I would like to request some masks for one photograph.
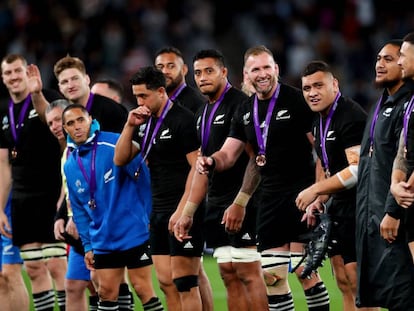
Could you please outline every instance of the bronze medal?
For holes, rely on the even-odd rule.
[[[94,199],[90,199],[88,202],[89,207],[92,211],[93,210],[96,208],[96,204]]]
[[[17,157],[17,152],[16,148],[13,148],[11,152],[11,155],[12,159],[16,159]]]
[[[261,154],[256,157],[256,162],[257,166],[261,167],[265,166],[266,162],[266,156],[263,154]]]

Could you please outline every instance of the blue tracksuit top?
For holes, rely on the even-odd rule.
[[[141,157],[137,156],[127,166],[116,166],[113,162],[115,145],[120,134],[99,131],[99,123],[93,119],[89,139],[83,144],[78,146],[68,137],[68,146],[72,151],[64,166],[70,201],[73,212],[73,217],[84,246],[85,252],[92,250],[97,254],[102,254],[125,250],[141,245],[149,239],[149,215],[152,203],[149,172],[145,163],[141,166],[139,178],[135,179],[134,174],[141,162]],[[91,209],[88,204],[90,197],[90,186],[91,164],[94,142],[96,134],[97,138],[95,169],[96,183],[95,198],[96,208]],[[78,161],[79,157],[86,174],[86,180]]]

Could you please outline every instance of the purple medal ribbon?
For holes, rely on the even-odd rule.
[[[151,126],[152,120],[154,117],[152,115],[147,123],[144,138],[142,144],[141,150],[141,154],[144,153],[140,164],[138,168],[135,173],[135,177],[138,178],[141,166],[145,161],[148,156],[154,141],[155,137],[161,126],[161,125],[173,103],[169,98],[168,100],[162,111],[162,112],[156,124],[153,132],[150,139],[148,141],[149,131]]]
[[[381,106],[383,96],[381,96],[377,102],[373,117],[370,128],[370,142],[369,155],[371,156],[373,151],[374,145],[374,133],[377,120],[379,115],[379,111]]]
[[[19,114],[17,128],[16,130],[16,125],[14,115],[14,103],[11,99],[9,102],[8,109],[9,107],[9,114],[11,130],[12,135],[15,143],[15,147],[17,146],[20,134],[20,133],[23,123],[25,117],[31,100],[31,95],[29,94],[26,98],[24,102],[21,110]]]
[[[414,94],[411,98],[409,103],[406,109],[404,114],[403,125],[404,144],[404,157],[406,156],[407,148],[407,142],[408,126],[411,114],[414,107]]]
[[[80,169],[86,181],[89,185],[90,193],[90,199],[88,203],[90,208],[93,209],[96,207],[95,201],[96,181],[96,161],[97,141],[98,135],[99,134],[95,133],[95,137],[93,143],[92,154],[91,165],[90,174],[90,178],[89,178],[85,169],[85,168],[82,163],[81,158],[79,155],[79,148],[78,151],[77,162]]]
[[[322,116],[320,116],[320,139],[323,159],[325,171],[329,176],[329,163],[327,154],[326,149],[326,140],[329,127],[330,124],[334,113],[337,107],[339,98],[340,98],[341,94],[340,90],[336,96],[333,104],[328,114],[324,129],[322,129],[322,122],[323,124]]]
[[[258,112],[258,102],[257,95],[255,95],[253,107],[253,118],[255,131],[258,145],[259,149],[258,154],[261,155],[265,155],[267,139],[268,135],[269,126],[271,118],[280,90],[280,83],[278,83],[277,87],[271,98],[266,114],[264,128],[262,134],[260,127]]]
[[[175,100],[186,86],[187,86],[186,83],[182,83],[184,84],[181,84],[179,88],[176,90],[175,91],[170,97],[171,100]]]
[[[224,90],[216,102],[215,102],[213,107],[211,111],[206,124],[206,118],[207,110],[209,105],[207,102],[205,105],[202,117],[201,124],[201,151],[203,155],[208,145],[208,141],[212,123],[213,118],[224,97],[227,92],[232,86],[228,81],[227,83]]]
[[[86,106],[86,110],[90,113],[90,111],[91,109],[94,96],[94,93],[90,92]]]

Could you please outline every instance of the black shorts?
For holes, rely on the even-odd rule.
[[[258,251],[261,252],[267,249],[280,247],[287,243],[294,242],[299,242],[299,236],[309,231],[305,222],[300,222],[303,214],[296,206],[295,202],[298,192],[286,193],[268,193],[260,193],[260,197],[258,197],[256,201],[258,210],[257,227]]]
[[[149,248],[149,244],[148,241],[143,244],[133,248],[123,251],[118,251],[106,254],[94,254],[94,269],[111,269],[127,267],[128,269],[132,269],[147,266],[152,264]]]
[[[332,221],[332,226],[330,240],[330,249],[328,249],[328,256],[332,257],[336,255],[341,255],[345,264],[352,262],[356,262],[356,250],[355,233],[356,231],[355,218],[345,218],[331,217]],[[336,241],[336,243],[332,243],[332,239]]]
[[[197,257],[202,257],[204,246],[204,237],[202,231],[202,217],[205,209],[200,210],[197,210],[193,220],[193,225],[189,233],[192,237],[191,239],[180,242],[172,235],[168,232],[168,226],[169,220],[172,214],[164,212],[162,213],[152,212],[150,219],[150,237],[151,255],[169,255],[174,256]]]
[[[56,241],[54,234],[54,219],[56,212],[56,205],[58,198],[47,193],[45,194],[31,194],[12,192],[12,199],[11,203],[12,211],[11,215],[12,225],[13,245],[20,246],[27,244],[36,242],[41,243],[55,243]]]
[[[250,203],[246,208],[246,214],[240,231],[235,234],[230,234],[226,232],[225,227],[221,222],[224,213],[224,209],[214,217],[207,215],[204,224],[204,233],[206,241],[206,246],[209,248],[216,248],[224,246],[231,246],[237,248],[256,246],[256,211]],[[211,208],[220,208],[209,206]]]

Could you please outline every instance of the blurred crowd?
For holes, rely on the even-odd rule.
[[[333,65],[345,91],[367,109],[377,94],[372,86],[373,68],[378,47],[390,38],[399,38],[414,29],[414,12],[409,1],[359,0],[254,0],[106,0],[7,0],[0,3],[0,49],[2,57],[11,52],[22,53],[29,61],[38,64],[44,78],[45,87],[57,88],[52,68],[56,60],[67,54],[79,57],[84,61],[92,79],[109,76],[121,80],[128,91],[130,76],[138,67],[151,64],[156,50],[166,45],[173,45],[182,50],[191,70],[192,57],[197,50],[204,48],[216,48],[221,50],[228,61],[230,82],[238,86],[242,80],[243,54],[248,47],[257,44],[264,44],[272,49],[281,68],[281,78],[299,87],[299,77],[304,66],[310,59],[323,59]],[[0,97],[4,97],[7,93],[2,85]]]

